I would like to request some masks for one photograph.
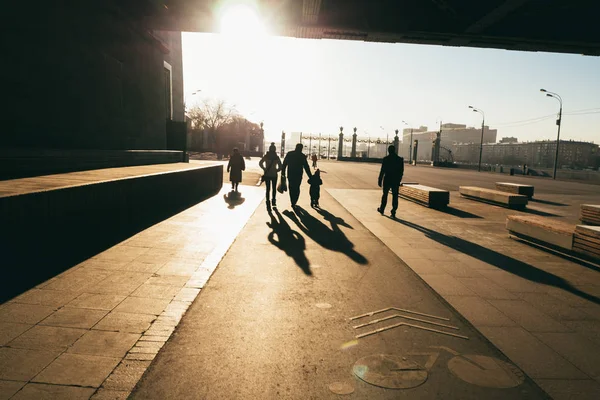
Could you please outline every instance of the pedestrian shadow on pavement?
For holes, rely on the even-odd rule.
[[[302,269],[305,274],[311,276],[310,263],[306,256],[305,252],[306,246],[304,237],[298,232],[293,230],[282,216],[277,209],[268,212],[272,222],[267,222],[267,226],[272,229],[268,236],[269,242],[283,251],[294,260],[297,265]]]
[[[340,225],[348,228],[353,229],[353,227],[347,223],[341,218],[336,216],[325,210],[319,207],[314,209],[326,219],[331,224],[332,228],[336,225]]]
[[[339,228],[339,225],[348,226],[342,219],[337,217],[323,209],[319,209],[322,215],[327,215],[326,219],[330,222],[331,228],[312,215],[302,207],[296,206],[296,213],[289,211],[284,211],[284,215],[291,219],[300,229],[305,234],[317,243],[324,248],[334,251],[340,252],[345,254],[354,261],[360,264],[367,264],[368,260],[354,249],[354,245]]]
[[[449,236],[408,221],[397,219],[396,221],[404,225],[417,230],[423,233],[429,238],[439,243],[508,272],[530,281],[562,289],[572,294],[587,300],[596,304],[600,304],[600,299],[577,288],[564,279],[529,264],[489,249],[472,242],[465,240],[455,236]]]
[[[226,194],[223,195],[225,201],[228,205],[228,209],[233,209],[237,206],[243,204],[245,201],[245,199],[240,192],[231,191]]]

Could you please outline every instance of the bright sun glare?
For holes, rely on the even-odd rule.
[[[238,36],[253,37],[266,35],[267,31],[266,27],[260,16],[255,4],[248,1],[230,1],[222,5],[219,12],[220,30],[223,34]]]

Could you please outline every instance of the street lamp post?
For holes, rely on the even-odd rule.
[[[544,89],[540,89],[540,91],[546,93],[546,96],[554,98],[558,100],[560,104],[559,114],[558,118],[556,122],[558,129],[556,145],[556,149],[554,165],[553,174],[553,179],[556,179],[559,153],[559,147],[560,133],[562,117],[562,98],[556,93],[548,91]]]
[[[410,136],[409,151],[409,164],[412,164],[412,154],[413,136],[413,129],[411,124],[410,132]],[[402,122],[407,126],[409,126],[409,124],[407,122],[403,120]]]
[[[481,137],[480,148],[479,160],[478,169],[479,173],[481,171],[482,151],[483,140],[484,128],[485,119],[485,115],[483,111],[472,106],[469,106],[470,109],[473,109],[474,112],[477,112],[481,114],[483,118],[482,121]]]

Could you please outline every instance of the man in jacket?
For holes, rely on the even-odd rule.
[[[299,143],[296,145],[295,150],[287,153],[284,159],[282,167],[282,176],[287,176],[288,182],[288,187],[292,208],[295,208],[300,194],[300,185],[302,181],[303,174],[303,170],[305,170],[309,178],[312,176],[307,160],[306,156],[302,153],[303,145]]]
[[[383,194],[381,200],[381,204],[377,211],[383,215],[386,207],[388,194],[391,188],[393,198],[391,214],[392,218],[395,218],[396,211],[398,207],[398,196],[399,186],[403,176],[404,168],[404,159],[396,154],[394,145],[388,147],[388,156],[384,157],[378,179],[378,183],[379,187],[383,187]]]

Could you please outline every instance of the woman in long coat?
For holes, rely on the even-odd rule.
[[[242,173],[245,169],[245,162],[243,157],[239,152],[238,148],[234,148],[233,153],[230,157],[227,167],[227,171],[230,175],[230,179],[232,186],[232,190],[238,191],[238,186],[242,179]]]
[[[268,210],[271,210],[271,205],[276,208],[276,185],[278,177],[278,173],[281,169],[282,164],[280,159],[276,152],[276,148],[274,143],[271,143],[269,150],[260,161],[259,166],[264,170],[263,179],[266,185],[266,205]],[[272,195],[272,199],[270,199],[270,194]]]

